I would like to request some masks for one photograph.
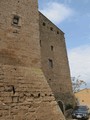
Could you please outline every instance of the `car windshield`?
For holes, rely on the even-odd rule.
[[[78,109],[77,112],[87,112],[87,110],[83,109]]]
[[[75,110],[79,110],[83,111],[88,110],[87,106],[77,106],[73,109]]]
[[[88,110],[87,106],[76,106],[73,111],[73,113],[87,113],[88,111]]]

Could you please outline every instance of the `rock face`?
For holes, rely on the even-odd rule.
[[[60,109],[57,104],[50,88],[42,71],[40,62],[41,58],[39,41],[40,41],[39,34],[39,18],[37,4],[37,0],[0,0],[0,120],[63,120],[65,119]]]

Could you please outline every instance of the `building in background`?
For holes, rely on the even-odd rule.
[[[40,41],[41,55],[42,69],[45,76],[52,90],[57,101],[61,101],[60,100],[66,105],[75,103],[74,102],[74,99],[72,89],[72,85],[71,81],[70,72],[68,61],[66,46],[65,41],[64,32],[62,31],[56,26],[48,19],[41,13],[39,11],[39,15],[40,31]]]
[[[86,106],[90,107],[90,89],[82,89],[84,90],[80,90],[80,91],[75,93],[76,100],[77,100],[79,105],[88,105]]]

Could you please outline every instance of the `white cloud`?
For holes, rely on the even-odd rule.
[[[69,54],[69,62],[71,71],[71,75],[75,77],[79,76],[80,74],[80,79],[85,80],[83,81],[87,81],[85,82],[89,84],[88,86],[90,87],[90,45],[83,45],[85,46],[81,46],[70,50],[68,56]]]
[[[57,24],[63,21],[68,18],[73,14],[73,10],[63,4],[55,2],[50,2],[46,4],[43,9],[40,10],[46,17],[56,24]]]

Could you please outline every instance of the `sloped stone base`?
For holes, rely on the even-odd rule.
[[[19,67],[8,65],[0,65],[0,120],[63,120],[65,119],[53,96],[52,92],[41,70],[39,69],[31,68]]]

